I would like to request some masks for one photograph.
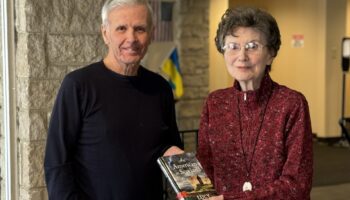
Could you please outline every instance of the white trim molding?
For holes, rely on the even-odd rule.
[[[0,17],[2,26],[1,27],[2,62],[2,85],[3,93],[1,94],[3,97],[2,113],[3,117],[2,126],[3,124],[4,146],[4,160],[5,162],[3,166],[4,168],[4,174],[5,188],[1,190],[6,194],[1,196],[8,200],[16,199],[16,188],[17,183],[16,179],[17,175],[16,174],[17,168],[15,164],[16,160],[15,135],[14,136],[15,125],[14,121],[15,113],[13,108],[15,102],[13,97],[15,93],[14,86],[14,67],[9,67],[14,65],[14,9],[13,0],[1,0],[1,17]]]

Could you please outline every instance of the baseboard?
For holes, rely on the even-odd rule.
[[[314,142],[320,143],[325,145],[332,146],[345,147],[349,147],[350,145],[350,143],[343,137],[317,137],[317,136],[314,132],[313,134],[313,138]]]
[[[316,139],[317,142],[324,143],[329,145],[333,145],[338,143],[344,139],[341,137],[317,137],[313,139]]]

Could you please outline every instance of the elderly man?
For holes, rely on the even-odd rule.
[[[162,200],[162,184],[161,173],[155,160],[160,156],[182,153],[182,145],[176,123],[172,91],[168,83],[160,76],[140,66],[140,62],[146,52],[151,41],[153,30],[152,11],[146,0],[110,0],[105,3],[102,10],[102,23],[101,30],[104,41],[108,48],[108,52],[105,58],[101,61],[87,66],[70,73],[64,78],[52,112],[47,141],[45,160],[45,174],[48,192],[50,200],[63,200],[67,199],[84,200]]]

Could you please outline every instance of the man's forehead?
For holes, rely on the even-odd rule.
[[[123,21],[127,20],[134,21],[137,23],[147,23],[149,15],[148,16],[148,11],[146,7],[142,5],[137,5],[139,6],[133,5],[135,6],[121,6],[113,8],[109,13],[108,18],[109,20],[114,21]]]

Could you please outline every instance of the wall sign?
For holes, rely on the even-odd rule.
[[[295,48],[303,48],[304,46],[304,35],[302,34],[293,34],[292,37],[292,47]]]

